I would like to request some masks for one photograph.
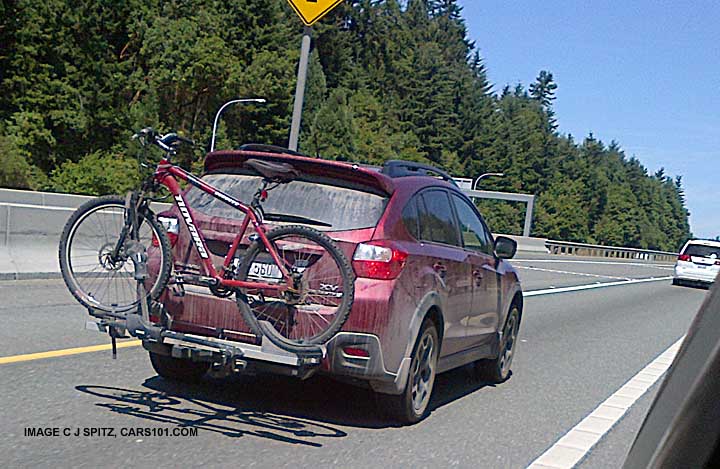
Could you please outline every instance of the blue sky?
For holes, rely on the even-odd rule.
[[[720,2],[706,0],[690,1],[634,0],[628,1],[584,0],[460,0],[469,32],[484,58],[490,80],[498,91],[506,84],[530,84],[542,69],[551,70],[559,87],[555,106],[561,133],[570,133],[579,141],[590,132],[605,142],[618,141],[628,157],[635,155],[652,173],[663,166],[669,175],[682,175],[693,234],[699,237],[720,236]]]

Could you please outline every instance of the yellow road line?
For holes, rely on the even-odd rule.
[[[59,357],[86,353],[111,350],[111,344],[102,344],[104,345],[99,345],[65,349],[43,352],[19,355],[3,357],[0,357],[0,365],[5,364],[29,361],[42,359]],[[117,348],[127,348],[141,345],[141,340],[131,340],[117,343]]]

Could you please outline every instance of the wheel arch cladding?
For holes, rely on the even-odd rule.
[[[511,300],[505,320],[509,317],[509,313],[512,309],[515,305],[518,309],[518,320],[519,324],[522,323],[524,303],[524,298],[521,290],[515,293],[515,294],[512,300]]]
[[[513,305],[517,306],[517,307],[519,311],[521,317],[522,315],[524,304],[524,299],[523,295],[521,291],[517,291],[519,292],[516,292],[510,304],[512,308]]]
[[[425,319],[430,319],[434,324],[437,330],[438,336],[438,340],[442,343],[444,332],[444,320],[441,312],[439,308],[435,304],[428,309],[425,316]]]

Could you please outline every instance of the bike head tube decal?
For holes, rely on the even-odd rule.
[[[178,194],[175,197],[179,209],[184,219],[193,240],[198,250],[199,255],[204,259],[208,259],[209,257],[202,240],[194,224],[184,200],[183,201],[182,195]]]

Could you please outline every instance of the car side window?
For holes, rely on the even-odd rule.
[[[402,219],[405,226],[409,233],[416,239],[420,239],[418,224],[418,216],[417,197],[412,197],[407,204],[403,210],[402,215]]]
[[[419,206],[420,234],[422,240],[440,243],[455,246],[460,246],[459,232],[456,224],[448,195],[444,190],[428,190],[421,194],[422,205]]]
[[[489,234],[476,212],[468,202],[456,194],[452,194],[452,198],[457,212],[458,220],[460,227],[460,231],[464,246],[466,249],[483,252],[489,254],[493,254],[493,248]]]

